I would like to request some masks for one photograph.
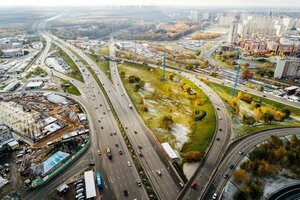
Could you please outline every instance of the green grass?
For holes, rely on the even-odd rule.
[[[84,82],[83,76],[82,75],[78,67],[68,55],[63,51],[61,50],[63,49],[59,49],[58,51],[51,54],[51,56],[59,56],[71,67],[73,72],[68,74],[65,74],[68,76],[78,80],[82,82]]]
[[[109,65],[109,61],[105,59],[98,59],[98,63],[97,60],[97,55],[89,54],[87,54],[91,60],[92,59],[96,64],[97,62],[98,67],[102,70],[109,79],[109,80],[113,80],[111,78],[110,68]]]
[[[100,48],[99,53],[100,55],[104,55],[109,56],[109,46],[108,45],[104,45],[104,46]]]
[[[52,42],[49,50],[49,52],[51,52],[58,49],[58,47],[53,43]]]
[[[39,67],[38,67],[33,71],[31,71],[28,75],[27,73],[26,78],[29,78],[33,76],[37,76],[42,74],[47,75],[47,72],[41,68]]]
[[[232,70],[235,70],[235,66],[233,66],[221,61],[220,59],[219,61],[218,55],[214,54],[211,56],[219,65],[221,65],[227,67]]]
[[[187,79],[182,79],[180,83],[171,81],[168,77],[166,82],[160,81],[162,73],[161,69],[155,69],[136,64],[123,62],[125,63],[119,65],[119,72],[124,71],[127,76],[134,75],[138,76],[147,83],[150,83],[150,87],[156,91],[156,95],[142,90],[144,97],[142,97],[141,93],[136,91],[135,85],[129,83],[127,79],[122,78],[123,83],[128,93],[137,109],[147,125],[151,128],[160,142],[168,142],[173,148],[177,142],[175,136],[169,132],[159,131],[161,118],[166,115],[171,115],[175,124],[179,124],[189,129],[188,135],[190,139],[181,147],[181,152],[184,153],[191,151],[199,151],[204,153],[208,146],[214,134],[216,123],[215,112],[207,96],[195,85]],[[201,121],[195,122],[194,117],[195,110],[203,110],[207,112],[207,117]],[[198,95],[190,95],[186,92],[180,89],[180,84],[185,84],[195,91]],[[154,111],[143,112],[143,103],[153,101],[154,99],[157,104],[152,108],[149,104],[149,109]],[[195,104],[195,100],[203,102],[201,106]],[[166,78],[172,73],[166,72]]]
[[[246,125],[242,124],[238,116],[231,113],[231,109],[226,100],[229,98],[232,90],[232,88],[227,86],[208,81],[208,85],[219,95],[224,102],[229,112],[232,116],[232,121],[234,125],[233,126],[234,134],[234,138],[237,138],[242,136],[248,134],[259,131],[272,128],[286,127],[293,126],[300,126],[300,122],[295,120],[289,119],[288,119],[283,122],[273,122],[266,124],[262,124],[262,123],[255,125]],[[252,95],[254,101],[261,102],[262,105],[269,106],[274,108],[280,110],[285,108],[290,110],[291,112],[291,116],[295,117],[299,117],[300,115],[300,110],[296,108],[289,106],[283,104],[278,102],[254,95]]]
[[[68,84],[71,86],[65,88],[64,91],[70,94],[80,96],[78,95],[82,95],[81,94],[77,87],[68,81],[63,79],[61,79],[61,82],[63,85]]]

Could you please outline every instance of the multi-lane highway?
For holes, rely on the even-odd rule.
[[[102,92],[94,79],[92,79],[90,74],[81,70],[85,83],[80,82],[56,71],[50,72],[50,68],[45,67],[42,63],[41,67],[48,71],[49,74],[53,73],[53,75],[71,82],[79,89],[82,95],[78,97],[85,108],[89,115],[91,126],[91,150],[96,166],[96,170],[102,172],[104,176],[104,189],[102,193],[104,199],[125,199],[123,192],[123,190],[127,190],[131,198],[148,199],[146,192],[144,187],[138,187],[136,180],[140,178],[134,165],[128,166],[128,162],[133,163],[131,157],[124,141],[118,129],[118,126],[111,112],[108,104]],[[47,43],[45,50],[37,60],[37,62],[44,62],[50,47],[51,38],[50,38],[44,34],[41,35],[46,39]],[[84,65],[78,61],[76,57],[62,45],[55,43],[64,50],[77,65],[82,66]],[[106,147],[110,147],[113,154],[113,158],[111,161],[106,157],[105,152]],[[99,150],[103,153],[100,157],[97,152]],[[122,155],[118,154],[120,149],[123,153]],[[110,135],[115,132],[116,134]],[[49,187],[47,184],[45,187]]]
[[[296,134],[300,135],[299,127],[293,128],[285,128],[262,131],[255,134],[249,135],[239,139],[232,143],[228,148],[222,160],[218,166],[216,171],[213,175],[212,179],[209,184],[207,188],[206,193],[201,199],[207,199],[211,198],[214,192],[220,194],[225,186],[227,182],[230,178],[233,172],[234,171],[229,168],[231,164],[232,165],[237,166],[245,156],[249,153],[259,144],[265,141],[269,140],[271,135],[275,135],[281,137],[287,136],[289,135]],[[228,178],[223,177],[226,172],[229,174]],[[244,152],[243,155],[239,154],[240,150]]]
[[[106,188],[103,192],[104,199],[124,199],[122,190],[127,189],[131,197],[139,199],[147,199],[145,189],[137,187],[136,180],[139,176],[134,166],[128,168],[128,161],[133,163],[119,130],[116,122],[105,97],[97,83],[87,69],[69,49],[71,49],[84,59],[97,75],[103,86],[132,144],[136,152],[141,152],[143,155],[140,160],[160,199],[175,199],[178,195],[180,191],[179,180],[171,169],[161,152],[161,146],[152,133],[143,122],[134,107],[130,108],[131,101],[121,81],[116,63],[113,61],[115,57],[113,37],[109,40],[110,58],[110,70],[112,83],[92,60],[80,50],[74,46],[45,31],[42,35],[47,40],[47,45],[44,51],[37,60],[37,62],[44,61],[50,48],[50,42],[54,43],[69,55],[70,58],[76,63],[84,77],[85,83],[80,82],[62,74],[54,71],[53,75],[71,81],[80,91],[82,96],[78,97],[82,102],[90,116],[92,133],[91,135],[92,145],[91,151],[96,162],[96,168],[105,175],[104,183]],[[208,96],[214,106],[217,117],[217,124],[216,133],[209,150],[201,166],[180,194],[179,199],[186,199],[211,198],[211,192],[221,191],[227,181],[221,175],[226,171],[230,163],[236,163],[240,161],[241,157],[234,154],[242,146],[245,153],[249,152],[254,145],[266,139],[268,132],[264,132],[255,138],[250,138],[252,142],[245,144],[245,142],[236,142],[231,145],[229,150],[234,152],[225,153],[228,146],[231,133],[231,125],[230,118],[224,104],[218,95],[214,92],[205,84],[195,77],[198,73],[186,71],[181,71],[181,75],[189,79],[201,88]],[[284,99],[263,93],[238,85],[238,89],[273,100],[295,107],[299,107],[298,103],[290,102]],[[113,150],[114,156],[113,160],[109,161],[104,155],[100,156],[96,154],[99,148],[103,154],[107,145]],[[200,75],[211,81],[231,87],[233,87],[233,83],[208,76]],[[285,129],[283,130],[275,131],[275,134],[284,135],[289,133],[295,129]],[[197,183],[196,189],[191,189],[190,185],[193,180]],[[166,69],[175,73],[179,73],[180,69],[176,70],[172,69]],[[116,155],[119,149],[122,149],[123,155]],[[162,171],[162,176],[157,175],[157,170]],[[41,66],[49,72],[49,68]],[[116,135],[110,136],[115,131]],[[115,147],[117,143],[119,147]]]
[[[122,85],[120,81],[118,86],[122,88],[121,92],[117,93],[115,87],[105,75],[94,62],[77,48],[51,34],[47,33],[47,35],[57,42],[58,42],[66,47],[70,48],[85,60],[97,74],[99,79],[103,85],[118,115],[123,127],[128,127],[125,130],[130,139],[134,145],[133,146],[137,152],[142,151],[144,156],[140,159],[144,168],[148,174],[149,177],[160,199],[172,199],[176,198],[180,190],[179,182],[170,169],[164,159],[161,155],[160,149],[160,145],[150,136],[152,134],[146,126],[144,125],[135,109],[130,109],[129,104],[126,100],[130,100],[128,96],[124,95],[126,92]],[[157,170],[162,171],[162,176],[158,176]],[[142,149],[139,149],[138,146],[142,146]],[[85,67],[81,68],[84,69]]]

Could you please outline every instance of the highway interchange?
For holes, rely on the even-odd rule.
[[[227,86],[232,87],[234,83],[202,75],[177,69],[166,69],[169,71],[180,74],[189,79],[202,89],[208,96],[214,107],[217,118],[216,133],[204,160],[195,174],[182,191],[179,184],[181,181],[164,157],[160,144],[148,128],[143,122],[134,107],[130,109],[129,104],[133,104],[126,92],[119,75],[115,60],[114,43],[112,36],[109,42],[110,56],[110,70],[112,83],[90,58],[79,49],[44,30],[47,23],[43,22],[39,25],[41,35],[45,38],[47,45],[36,61],[39,66],[54,76],[70,81],[80,90],[81,96],[74,98],[82,104],[88,115],[91,126],[91,147],[85,155],[73,165],[62,173],[62,179],[55,179],[45,186],[29,192],[25,199],[30,199],[37,195],[45,196],[59,184],[75,173],[87,167],[92,158],[95,162],[96,170],[103,173],[105,189],[101,191],[102,199],[126,199],[123,194],[124,189],[128,190],[130,198],[148,199],[145,187],[137,187],[136,180],[140,178],[138,172],[134,165],[117,123],[105,96],[95,80],[86,67],[72,52],[76,52],[95,71],[109,98],[136,152],[142,152],[144,156],[140,160],[157,194],[159,199],[202,199],[210,198],[213,192],[221,192],[227,181],[222,175],[227,171],[230,164],[236,164],[256,145],[268,139],[271,134],[284,136],[295,133],[299,128],[280,129],[271,131],[265,131],[258,134],[245,137],[234,143],[230,143],[231,129],[231,122],[230,117],[223,102],[218,95],[196,77],[196,75]],[[52,42],[65,51],[79,68],[84,79],[85,83],[76,80],[53,70],[43,64],[39,65],[38,62],[44,62],[48,54]],[[297,103],[287,101],[281,98],[266,94],[238,85],[238,89],[245,90],[252,94],[260,96],[265,95],[266,98],[299,108]],[[110,161],[105,155],[105,149],[108,145],[112,150],[114,158]],[[199,187],[195,190],[190,187],[191,181],[196,181]],[[239,157],[237,152],[242,149],[246,153]],[[162,176],[157,176],[156,170],[162,171]],[[97,154],[98,149],[102,152],[101,157]],[[118,154],[119,149],[123,151],[123,155]],[[128,161],[133,164],[128,168]],[[110,136],[114,131],[116,135]],[[118,149],[114,144],[119,144]],[[140,150],[138,146],[144,147]]]

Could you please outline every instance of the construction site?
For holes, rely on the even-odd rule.
[[[9,94],[0,96],[0,123],[6,132],[3,131],[0,143],[1,150],[0,161],[0,187],[1,189],[0,196],[8,195],[14,192],[21,193],[26,192],[27,189],[39,187],[44,184],[62,170],[75,160],[82,155],[89,145],[89,138],[88,119],[78,103],[71,99],[51,92],[44,93],[38,92],[29,92],[31,93]],[[15,145],[11,146],[13,141]]]

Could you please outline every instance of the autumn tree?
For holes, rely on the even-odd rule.
[[[241,77],[244,78],[248,79],[253,77],[253,73],[248,69],[244,69],[246,70],[243,70]]]
[[[203,154],[201,152],[197,151],[191,151],[187,152],[185,155],[184,153],[183,160],[185,162],[196,162],[201,161],[201,160],[203,156]]]
[[[249,181],[249,176],[248,172],[243,169],[239,169],[235,171],[234,174],[234,180],[239,183],[244,183],[248,181]]]

